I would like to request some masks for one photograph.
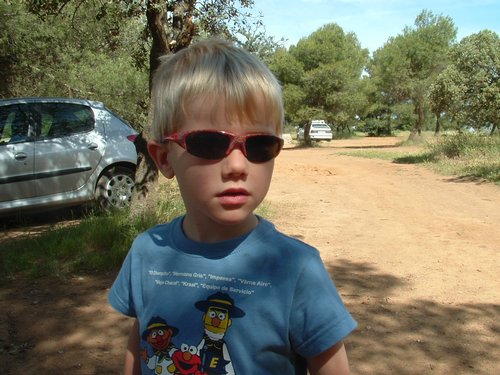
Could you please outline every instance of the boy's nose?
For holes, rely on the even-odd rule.
[[[223,160],[224,165],[223,169],[223,173],[228,175],[235,174],[239,175],[242,174],[246,174],[248,166],[248,161],[241,148],[239,147],[234,147],[229,153]]]

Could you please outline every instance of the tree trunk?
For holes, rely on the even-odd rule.
[[[165,9],[161,4],[162,0],[149,0],[147,6],[146,15],[147,19],[148,29],[150,33],[152,41],[149,60],[149,66],[150,70],[149,75],[149,90],[151,93],[152,82],[152,78],[160,63],[159,58],[161,56],[170,53],[168,39],[167,40],[166,28]]]
[[[152,42],[150,53],[149,66],[150,70],[149,75],[149,91],[151,94],[152,82],[152,78],[160,62],[159,57],[169,52],[168,49],[168,43],[165,28],[165,9],[161,4],[162,0],[148,0],[146,13],[148,29],[151,36]],[[132,210],[137,211],[136,204],[140,201],[146,198],[150,192],[154,190],[158,180],[159,172],[147,149],[147,141],[142,130],[139,134],[134,142],[138,156],[135,178],[134,192],[132,202]],[[151,116],[148,116],[148,122],[147,126],[150,126],[150,120]]]
[[[134,200],[138,200],[146,198],[151,189],[151,184],[157,184],[159,173],[157,168],[147,149],[147,142],[142,132],[139,134],[134,142],[138,156],[138,161],[135,176],[134,196]]]
[[[149,59],[149,90],[151,94],[153,76],[160,63],[161,56],[176,52],[186,47],[190,44],[195,33],[195,26],[192,20],[192,15],[196,1],[192,0],[171,2],[167,10],[164,0],[148,0],[147,3],[146,15],[148,28],[152,41]],[[142,200],[147,197],[150,192],[154,191],[159,177],[159,173],[155,164],[151,158],[147,149],[147,142],[142,131],[136,139],[135,143],[138,156],[138,162],[136,170],[134,201]],[[167,23],[166,14],[167,11],[173,14],[173,19],[170,31]],[[167,30],[172,32],[167,34]]]
[[[495,123],[492,127],[490,134],[490,136],[493,136],[497,128],[497,126]]]
[[[439,115],[436,115],[435,132],[433,133],[437,136],[440,132],[441,122],[440,124],[440,119]]]
[[[416,108],[415,108],[417,116],[417,119],[415,131],[420,137],[422,131],[425,118],[424,108],[423,107],[423,103],[419,102],[417,103],[416,104]]]

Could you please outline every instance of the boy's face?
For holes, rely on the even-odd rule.
[[[269,188],[274,166],[274,159],[263,163],[251,163],[245,156],[240,148],[233,149],[225,158],[217,160],[207,160],[192,155],[176,143],[168,142],[163,145],[152,142],[149,145],[150,152],[163,174],[169,178],[176,176],[186,208],[186,216],[184,222],[184,230],[191,239],[210,242],[224,240],[248,232],[258,223],[253,212],[265,197]],[[214,104],[213,100],[199,100],[189,105],[189,112],[178,132],[188,132],[198,130],[216,130],[225,131],[238,135],[259,132],[277,135],[273,126],[268,123],[264,117],[264,111],[260,111],[253,124],[238,119],[228,120],[224,105]]]

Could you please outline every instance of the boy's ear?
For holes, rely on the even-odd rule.
[[[158,169],[165,177],[170,179],[174,177],[175,175],[174,171],[168,160],[169,144],[163,144],[156,141],[148,141],[147,145],[148,151],[151,157],[154,161]]]

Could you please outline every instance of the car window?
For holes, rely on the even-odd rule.
[[[15,143],[30,141],[30,124],[27,105],[17,105],[8,105],[0,107],[0,144]]]
[[[42,139],[57,138],[90,131],[94,128],[94,118],[93,111],[88,106],[68,103],[43,103],[35,106],[39,116],[39,122],[40,126],[39,135]]]

